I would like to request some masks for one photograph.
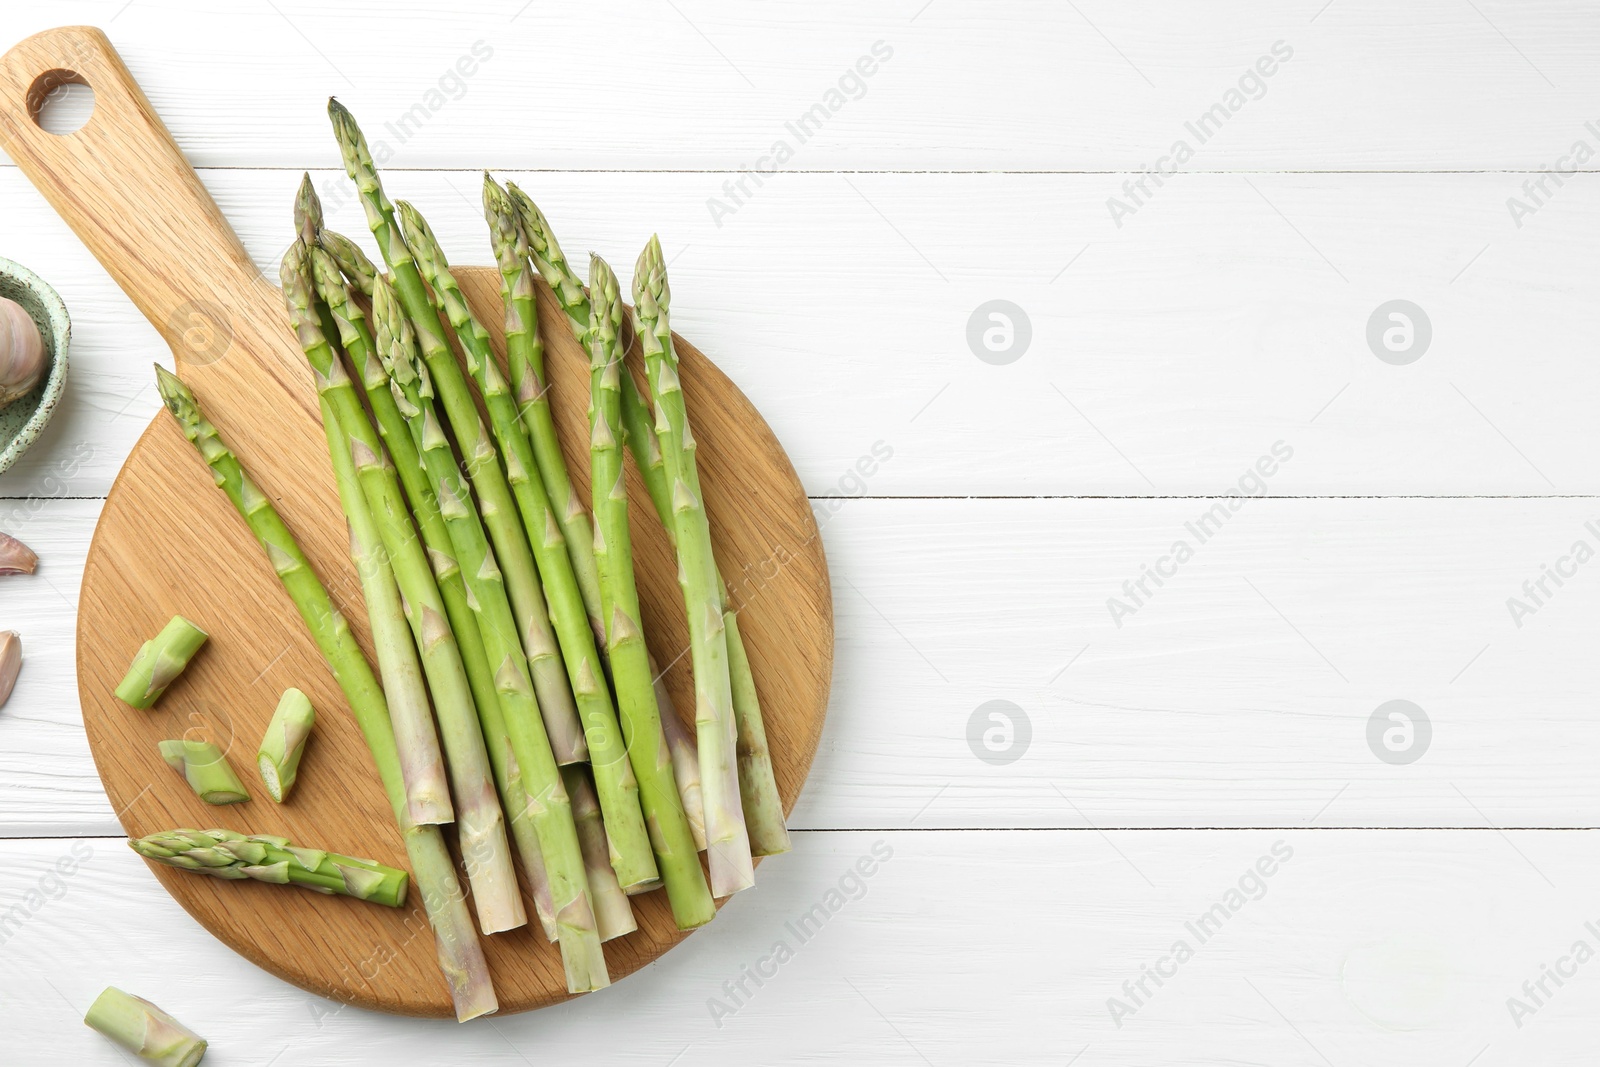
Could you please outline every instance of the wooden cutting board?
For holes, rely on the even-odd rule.
[[[335,683],[253,538],[172,420],[162,413],[142,436],[113,486],[89,552],[79,605],[78,676],[85,731],[110,800],[130,836],[181,826],[264,832],[405,867],[405,854],[370,759]],[[103,33],[74,26],[31,36],[0,58],[0,143],[171,345],[180,374],[287,521],[370,653],[371,645],[322,436],[311,376],[288,328],[279,290],[263,278]],[[786,810],[792,809],[818,744],[831,677],[832,621],[829,579],[814,517],[791,464],[756,409],[703,355],[679,339],[718,557],[739,605]],[[152,873],[193,917],[237,952],[289,982],[335,1000],[410,1015],[453,1015],[419,901],[398,910],[256,883],[223,882],[152,865]],[[636,556],[647,631],[681,713],[693,707],[684,621],[672,554],[635,472],[629,470]],[[540,288],[540,310],[557,418],[578,490],[587,496],[587,363],[549,290]],[[176,613],[208,630],[212,640],[152,711],[132,710],[111,694],[138,647]],[[529,927],[484,939],[503,1013],[526,1010],[566,999],[558,950]],[[254,775],[254,753],[280,693],[291,685],[305,690],[319,711],[291,802],[274,806]],[[156,742],[188,734],[221,744],[254,796],[245,805],[207,807],[159,759]],[[681,941],[660,891],[633,898],[641,929],[605,945],[613,980],[628,975]],[[45,133],[34,120],[49,90],[67,82],[88,83],[97,99],[88,124],[65,137]],[[503,354],[498,277],[486,268],[458,271],[463,288]],[[283,203],[285,243],[291,237],[290,201]],[[698,939],[719,937],[715,922]]]

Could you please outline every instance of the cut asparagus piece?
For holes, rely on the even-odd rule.
[[[207,633],[182,616],[174,616],[159,633],[140,648],[124,678],[115,690],[115,696],[135,708],[147,709],[153,706],[172,682],[176,680],[208,638]]]
[[[344,365],[333,352],[313,306],[309,268],[320,258],[328,271],[335,269],[322,251],[297,242],[285,257],[280,274],[292,323],[334,420],[327,425],[337,473],[348,456],[367,511],[388,558],[431,694],[456,801],[457,829],[481,926],[485,934],[511,929],[526,923],[504,823],[469,682],[438,586],[405,504],[397,474],[369,420]],[[345,500],[346,509],[354,527],[362,500]]]
[[[488,334],[471,311],[428,224],[411,204],[397,203],[404,234],[422,272],[442,304],[466,356],[467,367],[477,382],[506,463],[507,477],[531,543],[545,597],[580,716],[618,877],[624,887],[658,879],[635,779],[596,644],[559,523],[551,507],[514,402],[489,345]],[[526,347],[535,330],[531,279],[523,272],[515,282],[503,278],[503,295],[508,308],[507,347]]]
[[[228,880],[250,879],[273,884],[292,884],[326,894],[344,895],[393,908],[405,904],[409,879],[407,872],[371,861],[315,849],[294,846],[284,838],[267,835],[246,835],[224,829],[199,830],[178,829],[129,840],[130,847],[146,859],[169,866]]]
[[[623,307],[615,274],[598,255],[591,259],[590,288],[594,315],[589,333],[591,368],[591,496],[595,522],[594,553],[599,572],[608,651],[631,762],[640,786],[640,796],[661,878],[679,929],[693,929],[714,919],[715,908],[676,783],[671,754],[662,727],[635,580],[621,438],[620,378],[623,373]]]
[[[638,928],[627,893],[621,886],[610,861],[610,848],[597,796],[588,772],[579,764],[562,768],[563,779],[570,797],[600,939],[605,942],[632,932]]]
[[[290,688],[284,692],[269,724],[258,751],[259,772],[269,794],[275,802],[283,803],[293,788],[304,749],[315,721],[315,712],[309,698],[297,688]]]
[[[336,608],[270,500],[253,482],[201,411],[192,393],[180,380],[157,365],[158,385],[165,405],[208,466],[218,487],[226,494],[256,538],[340,686],[373,757],[402,840],[435,937],[439,963],[451,993],[459,1022],[498,1010],[491,977],[457,878],[454,862],[437,827],[415,825],[409,819],[402,776],[385,698],[343,615]]]
[[[92,1004],[84,1018],[84,1023],[143,1061],[163,1067],[193,1067],[202,1061],[208,1043],[153,1003],[108,986]]]
[[[387,372],[377,351],[367,319],[341,278],[330,274],[322,257],[314,257],[313,272],[320,299],[328,306],[352,366],[358,370],[383,442],[392,458],[423,539],[467,674],[505,818],[547,939],[556,941],[557,931],[550,889],[520,774],[514,773],[495,680],[447,526],[440,511],[439,503],[407,424],[398,407]]]
[[[696,728],[699,750],[712,892],[723,897],[753,885],[752,856],[740,795],[737,761],[737,741],[721,585],[715,563],[669,320],[670,292],[659,241],[653,236],[636,264],[634,284],[636,330],[641,340],[656,413],[655,430],[671,488],[672,514],[679,559],[679,576],[689,629],[696,700]]]
[[[418,449],[462,565],[489,662],[495,666],[499,700],[491,732],[506,739],[506,772],[529,796],[528,818],[537,832],[537,849],[570,992],[600,988],[609,983],[570,800],[551,750],[517,634],[515,617],[479,515],[472,502],[434,406],[431,380],[418,355],[411,326],[388,280],[380,278],[375,288],[373,310],[377,352],[385,360],[395,402]]]
[[[249,794],[217,745],[209,741],[178,739],[161,741],[158,747],[163,760],[175,771],[183,777],[198,797],[208,804],[221,805],[240,803],[249,800]]]
[[[328,109],[345,167],[357,189],[400,302],[415,329],[417,341],[470,478],[481,500],[483,517],[513,606],[539,705],[557,761],[564,764],[585,760],[588,751],[571,689],[550,622],[533,557],[494,444],[478,414],[476,402],[446,338],[445,329],[394,217],[394,207],[386,196],[364,136],[349,111],[330,98]]]

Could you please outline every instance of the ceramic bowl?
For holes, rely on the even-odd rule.
[[[26,310],[40,330],[48,363],[47,372],[31,392],[0,409],[0,473],[6,471],[36,440],[51,417],[63,392],[67,370],[70,333],[70,320],[67,309],[54,289],[29,270],[7,259],[0,258],[0,296],[14,301]]]

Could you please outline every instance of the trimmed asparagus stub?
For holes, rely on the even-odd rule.
[[[696,729],[700,756],[712,892],[719,898],[754,885],[753,862],[740,795],[736,753],[737,737],[720,577],[714,559],[707,516],[702,502],[695,453],[669,321],[670,291],[659,241],[653,236],[636,264],[634,285],[636,329],[642,343],[656,414],[655,430],[670,484],[680,581],[689,628],[696,699]]]
[[[141,1060],[163,1067],[193,1067],[201,1062],[208,1043],[153,1003],[108,986],[92,1004],[83,1019],[86,1024]]]
[[[393,398],[419,451],[462,566],[488,661],[494,665],[498,701],[479,704],[486,736],[500,739],[494,748],[497,771],[504,785],[521,789],[525,803],[507,806],[514,827],[533,825],[537,848],[522,853],[542,919],[547,909],[562,955],[569,991],[578,992],[602,987],[609,982],[571,806],[544,725],[503,578],[488,543],[482,519],[472,503],[434,405],[430,377],[418,354],[412,328],[390,283],[381,277],[374,290],[373,313],[376,345],[390,377]],[[530,868],[531,858],[537,856],[538,869]]]
[[[467,357],[467,365],[479,387],[506,464],[507,479],[531,542],[545,596],[582,725],[619,880],[625,887],[658,878],[638,795],[639,791],[572,564],[514,402],[489,346],[488,334],[471,311],[427,222],[411,204],[396,204],[409,247],[443,307]],[[508,347],[526,345],[534,329],[531,281],[523,271],[515,285],[503,278],[502,291],[508,307]]]
[[[284,803],[294,786],[301,757],[315,721],[315,711],[308,697],[298,689],[290,688],[283,693],[258,750],[258,766],[261,777],[269,794],[275,802]]]
[[[434,934],[439,963],[453,999],[458,1020],[463,1021],[498,1010],[491,976],[458,880],[454,861],[437,827],[413,825],[408,816],[404,785],[386,700],[344,617],[336,608],[270,499],[255,485],[199,407],[194,395],[178,378],[157,365],[158,386],[167,409],[212,471],[214,483],[226,494],[256,538],[343,691],[375,763],[400,834]]]
[[[445,328],[395,218],[395,208],[385,194],[366,141],[350,111],[331,99],[328,108],[345,167],[356,186],[400,303],[409,318],[446,420],[459,446],[466,471],[480,497],[482,513],[513,609],[540,709],[546,720],[551,745],[558,763],[580,762],[589,755],[571,689],[550,622],[533,556],[495,446],[478,413],[472,391],[447,340]]]
[[[129,847],[147,859],[170,866],[227,880],[251,879],[272,884],[292,884],[326,894],[342,895],[391,907],[405,904],[409,879],[406,872],[371,861],[291,844],[286,838],[270,835],[245,835],[225,829],[198,830],[178,829],[129,840]]]
[[[165,762],[175,771],[184,777],[197,796],[208,804],[223,805],[246,802],[250,795],[218,746],[210,741],[179,739],[161,741],[158,747]]]
[[[629,757],[640,786],[640,796],[660,874],[679,929],[690,929],[712,921],[715,909],[676,783],[671,754],[663,731],[635,581],[621,438],[620,378],[623,371],[622,327],[624,311],[615,274],[599,256],[591,258],[590,288],[594,315],[590,332],[592,501],[595,520],[594,548],[606,621],[605,633]]]
[[[174,616],[156,636],[141,647],[127,673],[114,692],[117,697],[134,708],[147,709],[153,706],[172,682],[176,680],[208,638],[207,633],[182,616]]]
[[[561,768],[571,802],[600,938],[604,942],[632,932],[638,928],[627,894],[621,886],[610,861],[608,840],[597,796],[587,771],[580,764]]]

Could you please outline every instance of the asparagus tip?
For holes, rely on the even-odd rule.
[[[294,222],[302,240],[309,245],[315,245],[323,225],[323,213],[321,203],[310,176],[309,172],[305,172],[297,193],[293,212]]]

